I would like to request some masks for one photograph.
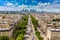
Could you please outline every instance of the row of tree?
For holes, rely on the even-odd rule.
[[[28,16],[24,16],[22,20],[22,21],[19,22],[17,28],[16,26],[16,31],[14,32],[14,36],[16,40],[24,40],[24,35],[26,31],[26,27],[28,20]]]
[[[56,18],[51,21],[60,21],[60,19],[58,18]]]
[[[0,40],[9,40],[9,37],[8,37],[4,35],[5,36],[0,36]]]
[[[34,26],[35,30],[35,33],[39,40],[43,40],[43,39],[40,35],[40,33],[37,29],[38,24],[38,20],[37,20],[31,15],[32,22]]]

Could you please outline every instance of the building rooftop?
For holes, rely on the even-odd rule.
[[[12,29],[14,27],[12,26],[11,26],[7,28],[0,28],[0,32],[3,31],[8,31]]]
[[[47,29],[53,32],[60,32],[60,29],[52,28],[48,27],[50,28]]]

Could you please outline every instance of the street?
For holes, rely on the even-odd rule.
[[[28,23],[25,36],[24,40],[37,40],[37,37],[36,37],[34,28],[31,21],[30,14],[29,16]]]

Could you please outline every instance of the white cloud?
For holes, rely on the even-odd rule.
[[[29,6],[22,4],[24,5],[17,6],[23,8],[27,8]]]
[[[12,6],[10,7],[14,6],[14,4],[9,2],[8,1],[6,5],[8,6]]]
[[[57,4],[57,5],[60,4],[60,0],[54,0],[52,4],[54,5]]]
[[[7,6],[0,6],[0,11],[17,11],[28,8],[28,6],[23,4],[24,5],[22,5],[15,7],[17,6],[11,3],[7,3]]]
[[[54,2],[60,2],[60,0],[54,0]]]
[[[16,7],[10,7],[4,6],[6,7],[0,6],[0,11],[16,11]]]
[[[18,6],[18,3],[14,4],[9,2],[8,1],[6,5],[9,7],[14,7]]]
[[[38,6],[41,6],[50,5],[50,2],[46,3],[42,3],[40,2],[39,1]]]

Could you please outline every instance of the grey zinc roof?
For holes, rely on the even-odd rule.
[[[48,28],[50,31],[55,32],[60,32],[60,29],[52,28]]]

